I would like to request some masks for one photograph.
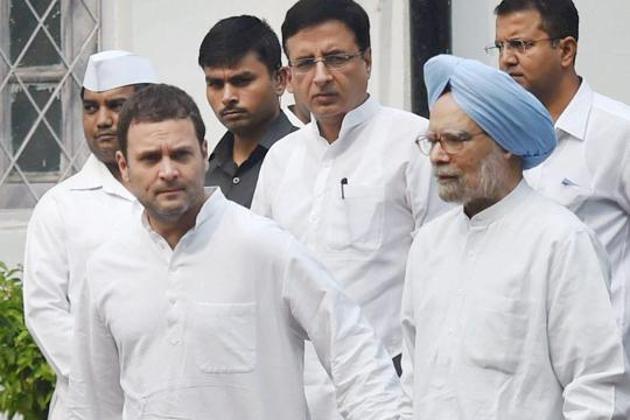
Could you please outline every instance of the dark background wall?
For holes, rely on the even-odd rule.
[[[425,62],[432,57],[439,54],[451,52],[451,0],[409,0],[411,41],[412,91],[412,109],[414,113],[428,117],[427,96],[422,69]]]

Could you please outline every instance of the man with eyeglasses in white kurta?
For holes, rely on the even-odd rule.
[[[351,0],[300,0],[288,11],[282,27],[283,47],[289,62],[291,85],[295,96],[310,110],[313,121],[276,143],[270,150],[262,167],[251,209],[275,220],[298,237],[337,278],[345,291],[359,304],[385,344],[398,371],[401,348],[401,336],[398,322],[406,256],[415,231],[443,209],[444,205],[437,196],[428,159],[415,153],[414,139],[426,130],[427,120],[411,113],[383,106],[367,91],[372,65],[369,16],[359,4]],[[333,387],[312,351],[308,349],[305,370],[306,392],[313,420],[338,420]]]

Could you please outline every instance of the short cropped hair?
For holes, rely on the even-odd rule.
[[[371,47],[370,38],[370,25],[369,18],[366,12],[359,4],[352,0],[298,0],[287,12],[281,28],[284,51],[288,58],[287,44],[287,40],[303,29],[318,25],[328,21],[334,20],[339,21],[347,26],[354,34],[357,45],[362,52]]]
[[[579,37],[579,14],[572,0],[504,0],[493,10],[497,16],[504,16],[512,13],[533,10],[540,13],[542,22],[542,29],[553,39],[558,39],[572,36],[577,42]]]
[[[128,144],[128,134],[131,124],[144,123],[155,123],[169,120],[190,119],[193,124],[200,146],[204,143],[205,133],[205,127],[198,108],[193,99],[185,92],[177,87],[165,84],[155,84],[147,87],[134,94],[130,99],[126,101],[119,115],[118,126],[118,139],[121,152],[127,158]]]
[[[251,15],[242,15],[225,18],[221,20],[211,28],[204,38],[199,49],[198,63],[202,68],[213,67],[231,67],[235,65],[249,52],[255,52],[260,61],[265,64],[271,75],[281,67],[281,49],[277,35],[265,21]]]

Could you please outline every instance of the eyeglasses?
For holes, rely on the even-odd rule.
[[[540,42],[548,41],[555,42],[561,38],[547,38],[535,40],[530,40],[514,39],[503,41],[497,41],[492,45],[484,47],[484,51],[489,55],[500,55],[507,51],[511,51],[520,54],[524,54],[530,50],[534,45]]]
[[[482,131],[474,134],[462,131],[457,133],[451,133],[445,132],[439,135],[436,133],[429,132],[416,138],[415,142],[421,152],[425,155],[429,156],[434,146],[438,143],[440,143],[442,150],[446,153],[450,155],[456,154],[460,152],[464,146],[465,143],[471,140],[475,137],[486,133]]]
[[[359,51],[356,53],[340,53],[328,54],[318,58],[312,57],[299,59],[289,63],[289,65],[296,73],[307,73],[314,69],[318,62],[322,62],[329,70],[337,70],[342,68],[353,59],[362,55],[364,51]]]

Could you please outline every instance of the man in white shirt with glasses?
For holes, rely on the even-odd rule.
[[[428,159],[415,153],[414,139],[426,130],[427,120],[410,113],[382,106],[367,91],[372,65],[369,18],[364,9],[353,0],[300,0],[287,12],[282,28],[283,47],[289,62],[291,85],[295,95],[304,101],[314,120],[304,127],[276,143],[270,150],[262,167],[251,209],[275,220],[290,231],[315,254],[340,282],[345,292],[358,303],[384,343],[398,370],[401,341],[399,314],[406,256],[415,231],[442,209],[443,204],[437,196]],[[307,399],[313,420],[328,420],[341,418],[336,411],[334,389],[313,352],[308,348],[305,375]]]
[[[611,293],[614,310],[623,334],[626,354],[630,356],[630,107],[594,92],[585,80],[578,75],[575,68],[579,33],[579,15],[572,0],[503,0],[496,8],[496,44],[485,50],[499,54],[499,66],[539,99],[552,115],[559,146],[544,163],[533,169],[525,172],[525,178],[535,189],[570,209],[597,234],[599,240],[604,244],[612,265]]]

